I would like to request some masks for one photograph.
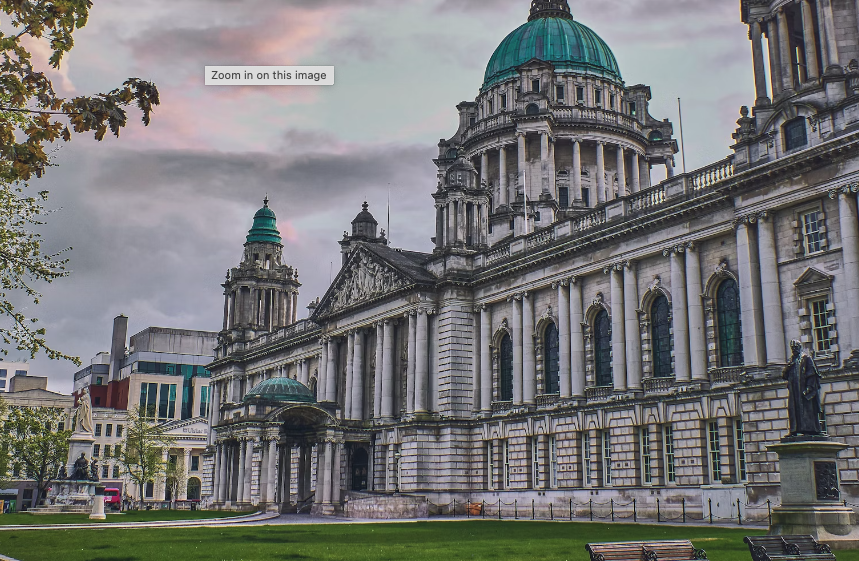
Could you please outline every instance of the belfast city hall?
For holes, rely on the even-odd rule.
[[[650,114],[651,87],[625,84],[619,62],[598,34],[576,19],[564,0],[522,1],[523,25],[507,35],[490,58],[477,98],[457,104],[459,129],[438,147],[434,223],[424,225],[435,246],[431,254],[392,248],[365,202],[339,244],[343,264],[330,286],[309,288],[320,295],[306,320],[297,313],[300,282],[287,257],[268,199],[254,217],[239,264],[226,274],[223,324],[211,369],[213,402],[207,455],[209,502],[218,509],[252,508],[367,517],[413,516],[423,505],[462,502],[558,504],[636,500],[639,510],[683,504],[690,513],[718,509],[719,516],[736,516],[736,508],[780,502],[778,456],[766,449],[788,433],[787,390],[782,376],[794,338],[813,358],[821,375],[822,421],[831,437],[848,445],[837,461],[845,500],[859,503],[859,61],[859,9],[853,0],[741,0],[740,14],[749,31],[754,77],[726,158],[686,174],[674,164],[679,148],[672,122]]]

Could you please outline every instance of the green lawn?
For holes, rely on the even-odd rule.
[[[69,524],[92,523],[142,522],[155,521],[192,520],[229,517],[247,513],[239,513],[223,511],[155,510],[144,511],[131,511],[123,513],[107,513],[107,519],[102,521],[96,520],[90,520],[87,514],[57,514],[35,515],[24,512],[12,514],[0,514],[0,526],[5,525]]]
[[[148,561],[167,560],[200,561],[227,560],[231,561],[334,560],[352,561],[375,560],[409,561],[502,560],[531,561],[589,561],[583,545],[589,542],[658,539],[691,539],[696,547],[705,548],[711,561],[752,561],[743,539],[743,535],[762,534],[762,530],[595,523],[489,521],[476,520],[459,522],[429,522],[386,524],[333,524],[180,529],[112,529],[0,532],[0,553],[25,561],[52,559],[67,561]],[[837,552],[839,561],[859,561],[859,551]]]

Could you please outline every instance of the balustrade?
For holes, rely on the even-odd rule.
[[[691,182],[691,190],[698,191],[710,187],[734,175],[733,158],[732,156],[723,160],[692,172],[688,174]]]

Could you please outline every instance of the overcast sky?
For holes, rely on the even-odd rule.
[[[389,184],[391,191],[391,238],[396,247],[431,251],[436,144],[456,132],[456,103],[476,97],[491,53],[508,33],[527,20],[529,0],[95,0],[88,25],[75,34],[75,46],[59,73],[50,73],[56,88],[67,96],[110,90],[132,75],[157,83],[163,100],[147,129],[135,113],[120,137],[99,142],[80,136],[57,151],[56,166],[32,187],[51,191],[50,206],[59,209],[42,230],[50,250],[71,246],[71,276],[44,287],[42,303],[26,310],[44,323],[51,345],[88,363],[97,352],[109,350],[113,316],[128,314],[130,334],[151,326],[219,331],[222,321],[222,282],[228,268],[238,265],[247,229],[267,192],[284,238],[285,262],[298,268],[302,284],[300,308],[326,291],[331,261],[338,268],[340,238],[365,199],[383,226]],[[645,83],[653,89],[652,116],[677,121],[677,97],[682,97],[688,170],[726,157],[740,106],[753,103],[752,63],[746,28],[740,21],[739,0],[570,0],[575,19],[594,29],[613,49],[627,85]],[[205,65],[335,65],[337,82],[334,87],[205,87]],[[31,374],[49,376],[49,390],[69,392],[75,365],[38,358],[32,361]],[[9,358],[26,358],[14,350]]]

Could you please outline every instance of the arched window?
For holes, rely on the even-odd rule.
[[[598,313],[594,322],[594,354],[595,380],[597,386],[613,386],[611,364],[611,325],[607,310],[603,310]]]
[[[549,324],[544,333],[544,367],[545,383],[544,394],[550,394],[559,393],[559,335],[558,330],[554,323]]]
[[[505,334],[501,341],[499,362],[500,366],[500,401],[512,401],[513,397],[513,346],[512,341],[509,335]]]
[[[648,135],[648,139],[652,142],[662,141],[663,139],[663,134],[658,130],[654,130]]]
[[[658,296],[652,304],[650,312],[651,318],[651,334],[653,369],[653,376],[657,378],[672,377],[671,354],[671,334],[670,305],[665,296]]]
[[[716,297],[717,319],[717,331],[719,354],[719,366],[724,367],[741,366],[743,362],[742,334],[738,286],[735,280],[729,278],[723,281],[718,287]]]
[[[526,108],[526,112],[525,110],[526,115],[535,115],[539,114],[539,106],[536,104],[529,104]]]
[[[187,500],[201,500],[201,484],[200,479],[194,477],[188,478],[187,487]]]

